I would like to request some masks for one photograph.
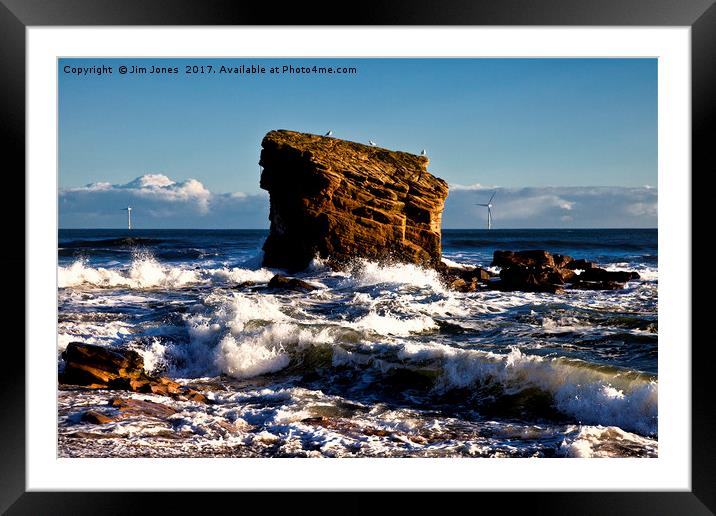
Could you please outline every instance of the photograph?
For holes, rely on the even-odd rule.
[[[57,458],[659,458],[658,311],[659,59],[652,57],[478,58],[302,57],[58,57],[57,62]]]

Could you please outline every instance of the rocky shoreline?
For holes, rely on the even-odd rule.
[[[443,264],[436,268],[446,286],[451,290],[466,293],[484,290],[537,292],[559,294],[569,289],[582,290],[612,290],[623,288],[628,281],[639,279],[639,274],[632,271],[611,271],[595,266],[593,262],[541,250],[511,251],[494,251],[491,267],[500,267],[499,275],[481,267],[456,267]],[[211,399],[194,388],[182,385],[168,378],[151,376],[145,371],[142,357],[133,350],[112,348],[79,342],[70,342],[62,355],[64,366],[57,378],[62,389],[96,389],[166,396],[175,400],[211,404]],[[165,417],[175,412],[171,407],[147,400],[117,397],[110,399],[105,411],[90,410],[79,415],[80,420],[86,423],[103,424],[127,417]],[[270,292],[292,291],[309,292],[319,287],[303,280],[276,274],[264,286],[248,283],[237,284],[236,288],[248,288]]]
[[[270,131],[263,140],[261,186],[270,193],[270,233],[263,246],[263,266],[295,275],[307,269],[315,258],[334,270],[351,269],[359,259],[384,264],[413,264],[429,270],[432,282],[436,271],[444,288],[466,294],[486,291],[562,294],[569,290],[616,290],[641,277],[636,272],[607,270],[586,259],[551,253],[543,249],[495,250],[490,265],[451,266],[442,261],[441,234],[442,207],[448,192],[447,183],[427,172],[428,158],[337,139],[287,131]],[[219,388],[224,376],[203,384],[195,382],[188,385],[148,373],[141,355],[132,350],[73,341],[63,350],[58,378],[61,392],[75,391],[78,398],[89,392],[99,392],[102,406],[76,406],[73,398],[67,419],[99,427],[132,419],[164,421],[176,416],[180,405],[193,405],[204,415],[222,405],[211,391]],[[303,294],[323,288],[302,278],[277,274],[267,280],[236,281],[228,289],[274,294],[290,291]],[[402,370],[384,380],[395,390],[416,389],[428,392],[434,380],[415,382],[414,377]],[[300,421],[311,427],[344,428],[334,416],[313,415]],[[60,438],[85,439],[115,437],[109,426],[99,432],[85,431],[66,433]],[[104,245],[133,247],[153,240],[125,238],[101,241]],[[365,435],[383,437],[392,435],[387,430],[362,430]],[[220,432],[236,432],[230,422],[220,421]],[[455,296],[457,303],[466,303],[474,296]],[[166,438],[176,438],[181,433],[167,430]],[[74,246],[88,246],[92,243],[81,241]],[[401,380],[401,374],[411,379]]]
[[[582,259],[575,259],[571,256],[556,254],[543,250],[509,251],[497,250],[494,254],[491,266],[501,268],[499,275],[477,266],[472,269],[444,266],[438,270],[449,287],[460,292],[473,292],[481,288],[486,288],[503,291],[515,291],[561,293],[566,289],[595,290],[614,290],[623,288],[628,281],[640,278],[639,273],[632,271],[611,271],[598,267],[592,262]]]

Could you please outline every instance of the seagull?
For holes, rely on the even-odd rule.
[[[425,149],[424,148],[421,152],[421,156],[427,156],[427,153]]]
[[[376,143],[371,140],[369,140],[369,145],[372,146],[376,146]]]
[[[333,134],[332,131],[333,130],[329,130],[325,135],[326,136],[331,136]]]

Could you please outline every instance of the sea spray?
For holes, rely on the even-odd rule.
[[[321,288],[309,293],[265,288],[272,275],[285,271],[263,268],[258,250],[266,237],[261,231],[138,231],[144,252],[131,252],[122,232],[60,231],[61,246],[70,251],[58,255],[58,368],[62,370],[61,351],[72,340],[139,351],[149,372],[200,388],[213,400],[210,406],[148,394],[126,393],[128,397],[165,404],[178,412],[166,419],[128,418],[98,426],[80,420],[80,410],[106,410],[114,391],[92,392],[61,389],[58,396],[59,448],[61,456],[101,456],[482,457],[651,457],[658,456],[657,293],[656,231],[490,231],[443,232],[443,257],[453,265],[488,267],[494,249],[538,248],[540,243],[559,242],[561,247],[548,250],[592,259],[608,270],[637,270],[642,277],[618,291],[567,291],[563,295],[489,291],[461,293],[447,289],[432,269],[359,260],[339,272],[320,259],[294,275]],[[78,432],[122,435],[98,440],[72,438]],[[453,240],[471,243],[454,247]],[[74,254],[81,244],[82,260]]]
[[[136,252],[128,269],[111,269],[100,267],[95,268],[88,266],[85,260],[78,260],[68,267],[59,266],[58,271],[58,287],[63,288],[78,286],[85,284],[91,286],[105,288],[125,287],[139,289],[157,287],[173,288],[184,286],[201,281],[198,272],[180,267],[161,265],[149,252]]]

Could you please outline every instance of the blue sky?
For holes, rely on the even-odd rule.
[[[144,201],[146,227],[223,227],[231,213],[243,214],[233,227],[266,227],[266,194],[258,188],[260,141],[267,131],[281,128],[321,134],[332,128],[335,137],[361,142],[376,141],[381,147],[418,153],[427,148],[430,159],[429,170],[452,185],[445,212],[444,227],[466,227],[464,221],[479,216],[473,204],[495,189],[503,193],[496,199],[495,226],[510,227],[611,227],[617,222],[606,220],[598,195],[623,197],[624,213],[616,219],[625,227],[656,226],[657,140],[657,60],[646,59],[245,59],[235,60],[177,59],[62,59],[59,64],[59,167],[60,227],[114,227],[114,216],[102,211],[108,201],[136,205],[137,225]],[[341,65],[358,68],[357,75],[225,74],[184,74],[185,65],[237,66],[243,64],[311,66]],[[178,74],[117,74],[120,65],[178,67]],[[78,75],[64,72],[64,66],[87,67],[110,65],[115,73]],[[508,206],[508,199],[519,200],[521,195],[541,209],[531,214]],[[551,194],[565,202],[545,202]],[[586,196],[587,187],[596,187]]]

